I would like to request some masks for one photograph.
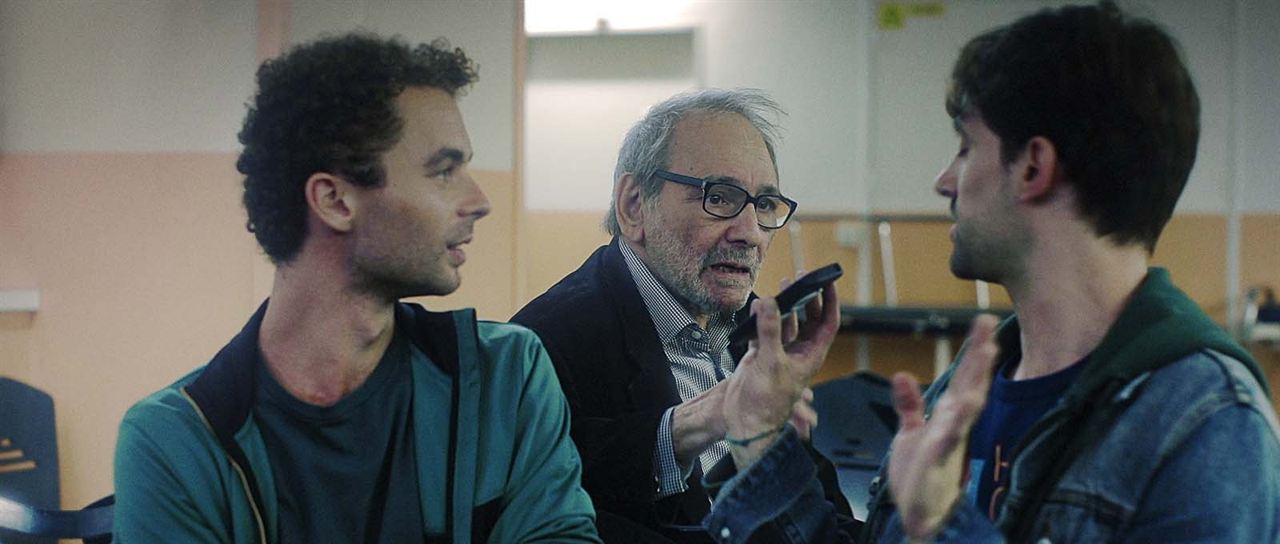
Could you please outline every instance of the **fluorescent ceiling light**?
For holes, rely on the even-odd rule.
[[[612,31],[629,31],[662,30],[689,26],[690,20],[688,15],[690,0],[525,0],[525,30],[529,35],[546,34],[570,34]]]

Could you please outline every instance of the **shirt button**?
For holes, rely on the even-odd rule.
[[[731,535],[731,530],[727,527],[723,527],[720,532],[720,537],[725,540],[729,539]]]
[[[1041,537],[1037,542],[1037,544],[1052,544],[1052,542],[1049,538],[1045,537]]]
[[[703,336],[701,332],[697,330],[693,330],[691,333],[693,339],[697,340],[701,340]]]

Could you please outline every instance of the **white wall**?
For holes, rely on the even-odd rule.
[[[1039,9],[1069,3],[1058,0],[955,0],[943,3],[940,16],[907,18],[904,28],[879,28],[876,11],[886,4],[872,0],[716,1],[692,0],[686,3],[664,2],[654,9],[665,14],[665,23],[649,16],[643,24],[695,28],[698,83],[708,87],[751,86],[768,90],[791,114],[783,120],[786,135],[778,151],[784,191],[800,201],[802,213],[878,211],[942,213],[946,203],[931,193],[932,181],[954,152],[957,142],[942,105],[949,72],[961,46],[976,34]],[[1201,137],[1197,162],[1177,211],[1181,213],[1224,213],[1230,210],[1233,186],[1246,211],[1280,211],[1280,104],[1273,98],[1280,95],[1280,3],[1275,0],[1136,0],[1121,3],[1127,11],[1161,23],[1181,44],[1202,100]],[[560,188],[539,186],[532,181],[528,190],[551,200]]]
[[[866,80],[869,18],[873,12],[868,0],[807,0],[788,2],[758,0],[735,2],[701,2],[694,5],[694,12],[701,20],[700,47],[706,87],[757,87],[769,91],[790,114],[783,121],[784,137],[777,150],[782,191],[798,201],[800,213],[858,212],[867,210],[868,184],[863,176],[868,133],[864,130],[868,87]]]
[[[472,167],[508,171],[514,170],[514,118],[515,92],[514,81],[516,21],[516,0],[432,0],[424,1],[394,0],[376,1],[292,0],[290,43],[301,43],[323,34],[336,34],[357,29],[363,29],[386,35],[399,34],[411,43],[428,42],[443,36],[454,46],[462,48],[479,66],[479,80],[459,102],[475,151]]]
[[[0,111],[0,151],[238,151],[236,137],[255,84],[256,0],[0,0]],[[442,35],[467,51],[480,65],[480,81],[460,103],[477,150],[476,167],[510,171],[513,166],[515,0],[508,1],[354,2],[318,0],[295,0],[292,4],[291,42],[298,43],[325,32],[334,33],[360,27],[384,34],[398,33],[413,41],[429,41]]]
[[[1231,207],[1230,188],[1234,181],[1235,157],[1231,144],[1236,127],[1231,115],[1234,107],[1232,90],[1234,74],[1232,67],[1234,22],[1232,2],[1205,2],[1198,0],[1163,0],[1133,5],[1134,12],[1146,16],[1164,26],[1181,45],[1201,101],[1201,131],[1196,163],[1175,213],[1227,213]]]
[[[985,30],[1007,23],[1039,9],[1066,2],[1003,0],[986,2],[949,2],[942,17],[908,19],[904,29],[878,31],[875,43],[872,109],[873,148],[871,165],[872,207],[884,210],[942,212],[946,202],[931,195],[932,181],[954,153],[958,142],[942,104],[950,69],[965,41]],[[1231,39],[1233,7],[1230,2],[1202,2],[1198,0],[1165,0],[1158,2],[1133,2],[1123,5],[1131,13],[1149,18],[1164,26],[1181,44],[1202,101],[1201,136],[1196,164],[1177,211],[1223,213],[1229,208],[1228,191],[1234,160],[1230,147],[1232,94]],[[1278,91],[1277,83],[1274,79],[1269,85]]]
[[[235,136],[242,121],[256,63],[255,2],[251,0],[116,0],[112,2],[0,0],[0,141],[0,149],[7,152],[46,151],[230,151],[238,148]]]
[[[778,147],[782,191],[798,201],[804,214],[862,210],[866,202],[866,186],[861,174],[865,159],[865,117],[866,81],[859,75],[866,72],[865,28],[871,8],[868,1],[810,0],[783,2],[768,0],[746,0],[731,2],[695,0],[686,3],[658,1],[653,13],[633,14],[647,25],[694,29],[695,78],[702,87],[756,87],[768,91],[789,114],[781,120],[784,135]],[[543,209],[555,202],[566,202],[560,209],[606,209],[608,202],[608,190],[593,196],[593,205],[572,195],[578,186],[545,184],[530,175],[525,188],[531,203]],[[594,162],[610,164],[609,169],[596,168],[604,185],[610,184],[617,146],[600,146],[607,156]],[[608,130],[572,137],[620,143],[622,134],[613,124],[606,124]],[[667,80],[647,90],[653,103],[679,90],[677,82]],[[530,168],[536,160],[535,152],[546,148],[542,142],[528,142]],[[580,99],[583,111],[594,111],[601,103],[586,103],[582,100],[604,100],[594,95]],[[641,107],[611,113],[631,116],[632,123],[644,112]],[[529,21],[539,19],[537,2],[529,2]],[[613,29],[635,30],[624,21],[611,21]],[[657,53],[634,49],[632,54],[643,59]],[[531,99],[537,89],[531,77],[528,91]],[[536,112],[530,112],[527,118],[534,122]],[[564,131],[580,127],[562,127]]]
[[[1240,147],[1240,161],[1237,176],[1242,211],[1250,212],[1280,212],[1280,99],[1280,37],[1276,34],[1280,26],[1280,0],[1239,0],[1237,4],[1242,48],[1240,52],[1238,74],[1242,76],[1238,119],[1241,124],[1237,140]]]
[[[693,39],[691,32],[585,36],[531,37],[528,43],[528,66],[525,93],[525,207],[530,210],[597,211],[605,209],[611,197],[612,177],[618,150],[626,131],[655,103],[695,85]]]

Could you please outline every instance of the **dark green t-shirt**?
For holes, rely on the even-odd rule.
[[[413,388],[410,365],[425,362],[426,356],[412,346],[401,332],[397,330],[387,351],[365,384],[331,407],[312,406],[293,397],[273,378],[260,359],[257,374],[257,394],[254,413],[267,449],[279,502],[278,533],[282,543],[347,542],[358,543],[399,543],[424,541],[412,423]]]

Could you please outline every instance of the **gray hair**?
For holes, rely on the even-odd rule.
[[[678,94],[650,108],[644,117],[628,130],[619,153],[614,174],[614,188],[625,174],[631,173],[640,183],[642,201],[648,202],[660,192],[663,182],[653,176],[655,171],[669,167],[669,145],[677,123],[690,114],[703,113],[732,113],[742,115],[761,133],[776,174],[778,170],[774,143],[780,139],[778,125],[769,118],[779,118],[786,113],[775,101],[759,89],[706,89]],[[606,231],[613,236],[622,235],[616,216],[616,198],[612,198],[604,224]]]

